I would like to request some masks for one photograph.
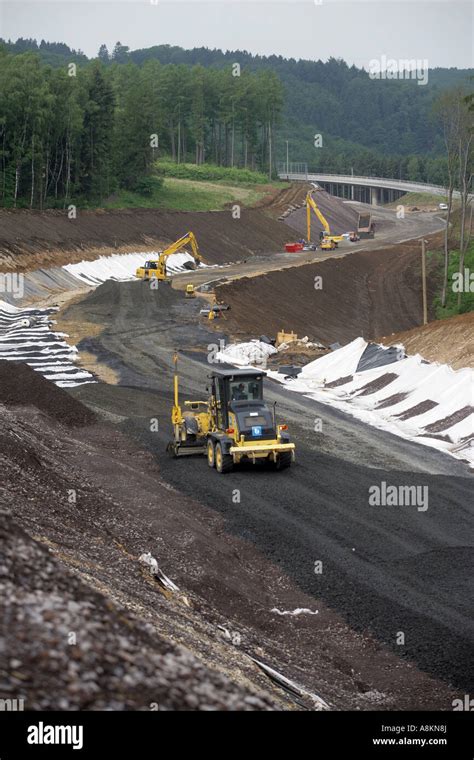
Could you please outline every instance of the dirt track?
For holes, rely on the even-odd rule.
[[[137,604],[144,617],[155,614],[156,593],[149,597],[136,566],[136,555],[152,542],[167,573],[192,595],[201,618],[189,631],[182,628],[175,607],[158,606],[171,634],[192,647],[197,638],[203,660],[210,656],[208,624],[221,623],[244,634],[245,644],[310,690],[318,692],[338,709],[451,709],[453,696],[469,687],[473,629],[467,606],[467,586],[472,580],[472,549],[465,543],[473,528],[469,497],[471,484],[467,468],[435,451],[396,438],[268,383],[268,401],[278,401],[278,414],[288,422],[298,450],[298,464],[289,472],[277,474],[263,470],[239,470],[222,479],[201,459],[169,460],[163,451],[170,434],[171,358],[174,348],[181,349],[182,392],[200,398],[207,381],[206,346],[225,336],[232,323],[222,322],[211,329],[198,319],[199,300],[190,301],[164,287],[152,292],[144,283],[108,283],[62,314],[63,322],[83,326],[81,346],[113,369],[121,386],[89,385],[72,392],[114,428],[99,425],[62,434],[54,424],[13,408],[8,410],[22,434],[18,455],[37,439],[37,449],[54,447],[60,461],[40,457],[41,474],[49,474],[56,491],[66,488],[56,472],[74,474],[88,509],[80,511],[39,493],[47,507],[46,512],[20,492],[24,479],[16,477],[11,480],[12,507],[26,528],[42,537],[68,567],[82,573],[88,582],[126,606]],[[324,309],[313,315],[310,298],[326,293],[315,291],[313,271],[342,269],[344,280],[332,292],[327,335],[367,330],[380,334],[383,318],[371,308],[390,298],[391,318],[417,314],[413,278],[403,281],[401,257],[417,255],[401,247],[400,260],[388,252],[359,254],[235,283],[230,290],[253,286],[239,297],[250,334],[256,335],[269,310],[282,309],[275,322],[279,330],[283,315],[293,315],[320,328],[326,318]],[[368,487],[380,481],[429,485],[430,507],[427,513],[368,508]],[[280,616],[273,609],[292,611],[298,606],[317,611],[318,615]],[[272,282],[262,301],[257,287],[274,278],[283,278],[279,292]],[[380,257],[386,255],[388,278],[374,279]],[[406,632],[406,646],[396,646],[396,631]],[[315,415],[323,421],[323,433],[314,433]],[[324,574],[315,576],[314,561],[323,561]],[[22,463],[36,476],[37,461]],[[230,663],[220,650],[219,662],[225,670]],[[242,498],[237,505],[231,497],[237,488]],[[363,308],[356,308],[356,297],[365,301]],[[98,491],[100,504],[89,500]],[[330,274],[322,283],[336,283]],[[157,433],[149,424],[158,419]]]
[[[269,683],[243,654],[252,644],[246,640],[240,651],[226,641],[218,626],[227,622],[199,593],[200,583],[192,583],[191,576],[211,578],[220,566],[211,557],[208,570],[196,558],[196,549],[212,529],[212,519],[196,521],[196,504],[183,498],[178,516],[173,491],[162,481],[154,459],[113,429],[95,419],[79,402],[25,366],[0,361],[0,379],[25,388],[23,400],[8,393],[9,405],[3,408],[5,382],[0,384],[0,459],[3,475],[0,491],[3,510],[10,509],[12,514],[0,513],[0,639],[8,648],[9,658],[0,658],[2,697],[10,690],[25,697],[25,709],[131,709],[146,710],[157,701],[162,709],[283,709],[292,707],[276,690],[273,696],[265,691]],[[140,554],[150,552],[158,559],[163,571],[187,590],[174,594],[164,589],[139,562]],[[231,568],[234,546],[213,536],[215,553]],[[28,402],[38,398],[48,399],[40,412]],[[77,635],[73,647],[69,639],[71,630]],[[243,579],[247,570],[238,569]]]

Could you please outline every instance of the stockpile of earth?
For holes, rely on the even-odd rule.
[[[23,699],[26,710],[271,710],[272,704],[268,697],[252,695],[220,673],[211,671],[187,650],[158,636],[151,625],[140,621],[87,586],[52,557],[46,548],[31,538],[6,512],[0,514],[0,546],[2,561],[0,568],[0,644],[9,656],[1,658],[0,677],[3,698]]]
[[[93,413],[65,391],[55,385],[24,363],[0,361],[0,402],[8,406],[33,406],[66,425],[90,425],[96,421]]]
[[[173,289],[169,282],[160,282],[156,287],[152,287],[150,283],[137,281],[119,283],[112,280],[108,280],[92,291],[81,301],[68,307],[63,313],[63,318],[70,319],[86,320],[92,322],[105,323],[118,319],[132,323],[136,327],[141,320],[143,332],[153,328],[156,320],[163,320],[167,318],[171,309],[182,306],[190,313],[197,314],[202,305],[199,299],[185,299],[183,292]]]

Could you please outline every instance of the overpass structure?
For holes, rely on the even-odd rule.
[[[396,179],[366,176],[342,175],[303,171],[287,172],[285,166],[280,168],[278,175],[280,179],[294,181],[314,182],[331,194],[348,199],[376,205],[393,202],[408,192],[420,192],[446,197],[446,189],[442,186]]]

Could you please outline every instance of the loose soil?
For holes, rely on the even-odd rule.
[[[378,339],[386,345],[392,345],[398,343],[403,343],[407,353],[411,355],[419,353],[426,359],[430,361],[437,361],[451,365],[455,369],[466,367],[474,367],[474,311],[464,314],[431,322],[424,326],[420,326],[410,330],[388,335],[383,335]]]
[[[204,259],[209,263],[220,263],[243,260],[250,256],[281,250],[289,238],[286,225],[269,217],[259,210],[242,209],[240,219],[234,219],[231,210],[211,212],[167,212],[150,209],[136,210],[78,211],[77,219],[68,219],[67,211],[0,210],[0,267],[2,271],[31,270],[47,266],[58,266],[86,259],[91,260],[99,256],[140,250],[151,251],[170,243],[190,230],[195,233]]]
[[[217,287],[217,297],[232,307],[228,314],[226,328],[236,337],[267,335],[273,338],[279,330],[294,331],[301,337],[305,336],[325,344],[337,342],[344,344],[359,336],[369,340],[392,331],[409,330],[422,322],[421,283],[421,268],[418,244],[407,243],[395,246],[389,249],[359,252],[343,258],[331,259],[282,271],[274,271],[257,278],[245,278]],[[436,291],[436,277],[430,276],[428,284],[429,302]],[[322,278],[320,286],[316,280],[318,276]]]

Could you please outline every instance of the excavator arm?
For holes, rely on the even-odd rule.
[[[140,267],[137,271],[136,276],[142,279],[150,276],[162,280],[166,279],[166,262],[169,257],[179,251],[190,243],[193,257],[197,265],[201,264],[202,258],[198,246],[196,238],[193,232],[188,232],[162,251],[161,251],[157,260],[150,264],[154,264],[153,271],[148,272],[148,266]]]
[[[313,198],[311,192],[308,192],[306,198],[307,222],[307,240],[309,244],[311,241],[311,210],[313,210],[322,225],[326,235],[330,236],[330,229],[329,224],[318,207]]]
[[[202,261],[196,238],[193,232],[188,232],[159,254],[159,267],[165,274],[166,268],[166,261],[168,257],[176,253],[188,244],[190,244],[193,255],[197,265]]]

